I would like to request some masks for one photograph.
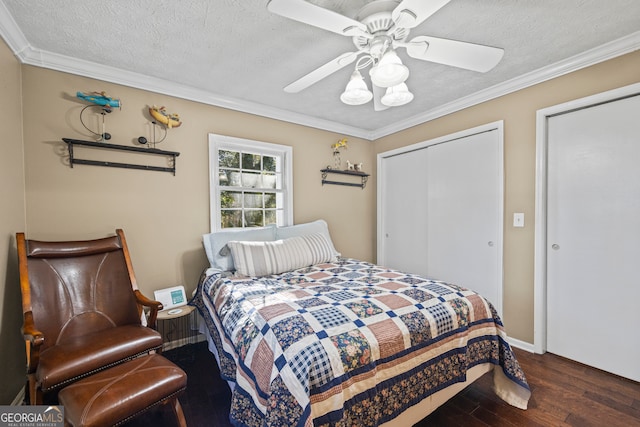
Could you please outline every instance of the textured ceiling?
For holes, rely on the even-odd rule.
[[[453,0],[411,32],[410,36],[427,35],[501,47],[506,53],[497,67],[485,74],[409,58],[403,49],[398,53],[411,72],[407,84],[416,97],[410,104],[375,113],[372,103],[361,106],[346,106],[338,100],[354,67],[346,67],[297,94],[284,93],[283,87],[342,53],[355,50],[351,39],[272,14],[266,8],[267,0],[139,0],[117,1],[91,0],[0,0],[0,34],[23,62],[76,73],[151,90],[155,88],[169,94],[363,137],[374,138],[426,120],[446,107],[464,106],[526,83],[526,77],[539,70],[547,70],[542,76],[552,76],[580,63],[576,58],[592,63],[640,48],[640,0]],[[311,0],[315,4],[354,18],[367,0]],[[100,88],[77,88],[81,90],[96,90]]]

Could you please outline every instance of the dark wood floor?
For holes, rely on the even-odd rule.
[[[516,355],[527,377],[532,393],[528,410],[523,411],[506,404],[493,394],[490,374],[484,376],[419,423],[415,427],[533,426],[620,427],[640,426],[640,384],[550,354],[538,355],[516,349]],[[225,382],[220,379],[215,360],[206,348],[204,342],[164,353],[186,370],[188,377],[188,388],[180,399],[189,427],[207,426],[226,427],[231,426],[228,420],[230,392]],[[175,425],[172,418],[160,411],[145,414],[134,422],[130,423],[128,427],[152,425],[159,427]]]

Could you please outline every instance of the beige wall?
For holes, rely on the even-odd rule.
[[[371,213],[375,205],[373,190],[321,185],[320,169],[331,162],[331,145],[344,136],[327,132],[90,79],[30,66],[23,66],[24,137],[26,166],[26,200],[29,237],[47,240],[103,237],[114,232],[115,228],[124,228],[139,284],[143,291],[151,296],[153,290],[183,283],[189,292],[193,290],[206,261],[200,235],[209,232],[208,133],[214,133],[293,146],[294,178],[294,219],[296,223],[322,218],[326,219],[337,248],[345,255],[373,261],[374,217]],[[132,146],[141,134],[151,139],[147,105],[165,105],[168,111],[179,113],[183,121],[182,127],[169,130],[167,138],[157,148],[179,152],[176,177],[169,173],[79,165],[68,167],[66,146],[60,138],[93,139],[80,123],[80,110],[87,104],[75,97],[76,91],[103,91],[122,100],[123,106],[106,116],[106,130],[113,135],[110,143]],[[370,164],[373,148],[370,142],[349,137],[348,159],[361,159]],[[93,131],[100,131],[93,112],[88,111],[82,116]],[[110,152],[85,149],[79,157],[110,156]],[[127,153],[119,160],[134,163],[140,161],[138,155]]]
[[[296,224],[322,217],[327,220],[337,248],[346,256],[375,261],[375,154],[497,120],[505,120],[505,182],[504,303],[506,330],[513,337],[530,343],[533,339],[533,269],[535,149],[535,110],[639,81],[640,52],[618,58],[371,142],[349,137],[349,148],[343,159],[363,162],[372,176],[365,190],[348,187],[321,185],[319,170],[332,162],[330,145],[344,136],[305,127],[31,66],[20,66],[5,45],[0,43],[0,71],[3,102],[0,109],[4,122],[0,177],[3,198],[1,226],[6,240],[0,251],[4,288],[0,296],[0,366],[3,370],[0,404],[9,403],[23,384],[24,352],[6,351],[20,345],[20,310],[13,233],[25,229],[31,239],[101,238],[120,226],[126,233],[139,283],[144,293],[179,283],[191,291],[206,261],[199,236],[209,231],[208,162],[208,132],[289,145],[294,151],[294,216]],[[80,109],[85,105],[73,96],[78,91],[102,90],[123,100],[123,109],[106,116],[107,131],[113,135],[112,143],[132,145],[139,135],[150,137],[149,122],[145,114],[147,105],[165,105],[170,112],[179,112],[185,124],[171,131],[158,148],[179,152],[176,177],[168,173],[85,166],[68,167],[63,137],[92,139],[79,122]],[[513,212],[525,212],[526,228],[514,229],[508,225]]]
[[[2,366],[15,375],[10,386],[2,387],[1,404],[11,402],[24,383],[24,353],[19,332],[21,316],[14,234],[26,229],[28,238],[47,240],[97,238],[112,234],[117,227],[125,230],[139,286],[146,295],[153,296],[154,290],[183,283],[189,293],[195,288],[198,276],[207,263],[200,237],[209,230],[208,133],[214,133],[293,146],[294,190],[294,223],[324,218],[328,222],[335,245],[344,255],[370,261],[374,260],[375,218],[371,213],[375,207],[375,194],[371,188],[361,189],[321,184],[320,170],[332,162],[330,145],[345,136],[287,123],[31,66],[20,66],[4,43],[0,55],[3,90],[2,117],[8,117],[5,124],[0,188],[7,203],[2,204],[2,227],[7,239],[1,254],[7,279],[2,301]],[[104,91],[123,100],[123,108],[106,116],[106,130],[113,135],[110,143],[133,146],[139,135],[152,139],[147,110],[148,105],[165,105],[169,111],[180,113],[184,125],[171,131],[156,148],[179,152],[176,177],[169,173],[77,165],[70,169],[63,137],[92,140],[92,135],[80,124],[80,111],[86,104],[75,97],[76,91]],[[372,165],[373,147],[369,141],[350,137],[347,159]],[[134,163],[148,161],[155,165],[158,161],[129,153],[113,159],[111,152],[94,150],[79,152],[77,156]],[[82,116],[93,131],[101,131],[93,113],[89,111]]]
[[[24,167],[22,141],[21,78],[20,72],[21,66],[8,47],[0,40],[0,91],[2,98],[0,105],[0,116],[3,120],[1,143],[2,151],[0,158],[0,194],[2,198],[0,205],[0,235],[2,239],[0,246],[0,394],[0,405],[10,404],[19,392],[25,381],[24,368],[26,362],[24,356],[24,345],[20,331],[22,320],[22,314],[15,240],[15,232],[25,230]]]
[[[478,105],[375,141],[375,154],[399,147],[431,139],[498,120],[504,120],[505,192],[504,264],[504,323],[509,336],[533,344],[534,299],[534,252],[535,166],[536,110],[635,83],[640,82],[640,51],[632,53],[531,87]],[[511,226],[514,212],[525,212],[525,228],[515,228]]]

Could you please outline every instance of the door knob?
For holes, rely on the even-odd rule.
[[[558,244],[552,244],[552,249],[557,250],[560,248]]]
[[[489,241],[488,244],[488,246],[492,247],[494,246],[494,242],[493,241]]]

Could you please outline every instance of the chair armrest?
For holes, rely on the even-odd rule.
[[[158,311],[163,310],[163,305],[158,301],[152,300],[143,295],[139,290],[135,290],[134,292],[136,300],[139,305],[149,307],[150,311],[149,317],[147,321],[149,326],[154,329],[156,328],[156,322]]]
[[[34,372],[39,362],[39,354],[41,345],[44,343],[45,338],[43,333],[36,329],[33,318],[33,313],[29,311],[24,313],[24,317],[22,331],[25,340],[27,361],[27,367],[28,373]]]

